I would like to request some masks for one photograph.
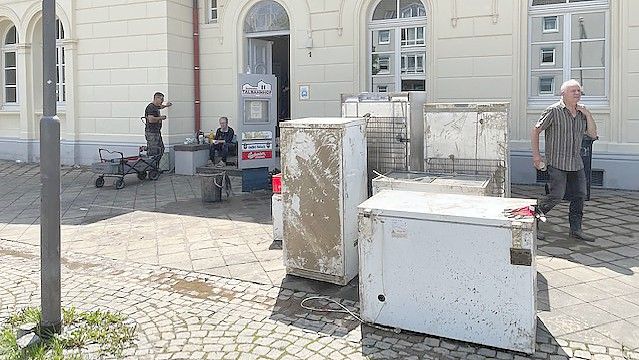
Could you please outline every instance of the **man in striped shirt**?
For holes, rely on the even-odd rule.
[[[531,138],[533,161],[535,168],[542,170],[546,165],[549,176],[549,194],[539,200],[539,209],[545,214],[562,201],[567,188],[572,189],[573,196],[570,200],[569,218],[570,228],[570,237],[586,241],[595,241],[594,237],[585,234],[582,229],[583,206],[586,195],[586,177],[580,152],[582,139],[585,133],[593,139],[597,139],[597,129],[591,112],[583,105],[579,103],[582,93],[581,85],[575,80],[569,80],[561,85],[561,100],[546,109],[532,130]],[[545,146],[546,164],[542,160],[539,149],[539,139],[541,131],[545,131]],[[544,239],[543,235],[538,230],[538,239]]]

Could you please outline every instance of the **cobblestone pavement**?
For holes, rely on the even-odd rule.
[[[284,275],[279,244],[271,240],[270,193],[239,194],[221,204],[203,204],[199,198],[200,185],[197,177],[163,175],[159,181],[139,181],[134,177],[127,177],[127,187],[119,191],[107,186],[97,190],[93,185],[94,175],[82,169],[64,168],[62,200],[63,250],[68,259],[65,282],[66,302],[78,306],[111,306],[133,316],[140,324],[161,318],[171,324],[142,326],[164,334],[198,331],[197,336],[188,333],[188,338],[212,338],[211,331],[222,331],[222,337],[234,326],[221,319],[237,317],[242,325],[265,323],[304,339],[344,344],[345,348],[357,343],[358,356],[393,358],[386,350],[405,353],[432,357],[443,353],[458,358],[470,358],[469,351],[480,351],[471,345],[420,336],[385,332],[358,324],[345,315],[310,314],[299,307],[299,300],[308,294],[331,295],[356,311],[357,282],[341,288]],[[540,351],[535,356],[549,358],[550,354],[598,359],[639,357],[633,352],[639,349],[639,213],[635,207],[639,202],[639,193],[594,189],[593,200],[586,203],[586,230],[600,237],[595,243],[582,243],[567,239],[567,208],[563,205],[553,211],[549,223],[541,226],[547,238],[539,243],[537,262],[539,284],[538,303]],[[4,312],[29,304],[37,304],[37,252],[29,246],[39,244],[39,167],[35,165],[0,162],[0,240],[4,252],[0,253],[0,311]],[[184,353],[188,350],[172,348],[145,332],[138,351]],[[181,307],[196,314],[203,303],[213,313],[200,313],[200,322],[192,327],[181,319]],[[539,187],[515,186],[515,196],[534,197],[543,190]],[[266,318],[257,320],[242,312],[254,305],[265,311]],[[206,353],[217,352],[198,340],[184,340],[184,346],[191,345]],[[513,355],[484,348],[482,354],[507,358]],[[249,354],[248,344],[231,340],[241,352]],[[262,335],[249,344],[278,349],[279,345],[255,343]],[[222,295],[229,287],[236,293],[231,299]],[[145,292],[157,294],[158,298],[143,298]],[[172,308],[177,314],[159,316]],[[201,336],[202,329],[192,330],[205,325],[208,332]],[[249,289],[258,289],[260,300],[255,300],[256,294]],[[325,349],[321,355],[337,356]],[[29,271],[11,270],[27,267]],[[105,295],[91,298],[92,293]]]
[[[362,325],[345,314],[335,313],[310,313],[299,306],[304,297],[317,295],[216,276],[143,264],[133,264],[94,256],[67,253],[63,260],[63,306],[73,305],[82,310],[104,309],[123,313],[136,323],[138,334],[136,345],[126,351],[125,357],[135,359],[377,359],[526,359],[520,354],[410,333],[397,333]],[[37,247],[0,239],[0,321],[17,308],[28,306],[38,306],[39,263]],[[639,359],[639,353],[617,346],[598,346],[554,337],[541,327],[538,333],[538,349],[533,358],[544,359],[566,359],[573,357],[591,359]],[[356,302],[334,298],[352,311],[358,311]],[[312,304],[317,307],[328,304]]]

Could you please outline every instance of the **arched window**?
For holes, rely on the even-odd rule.
[[[263,0],[252,7],[249,11],[245,19],[244,26],[244,33],[271,32],[289,30],[290,25],[288,16],[286,10],[277,2],[270,0]]]
[[[370,61],[369,73],[370,79],[369,90],[380,92],[405,91],[424,91],[426,87],[426,8],[421,0],[380,0],[375,4],[369,24],[370,41],[369,56]]]
[[[18,42],[18,35],[15,26],[11,26],[5,34],[3,41],[2,50],[3,84],[4,92],[3,100],[4,104],[17,104],[18,100],[17,95],[17,66],[16,45]]]
[[[56,90],[57,101],[63,104],[66,100],[66,81],[65,70],[66,66],[65,57],[65,49],[62,41],[65,37],[65,34],[63,26],[59,18],[56,22],[56,69],[57,73]]]

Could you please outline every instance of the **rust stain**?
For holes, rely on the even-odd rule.
[[[65,258],[61,258],[61,264],[68,268],[70,270],[86,270],[97,267],[100,265],[82,262],[72,261]]]
[[[237,297],[237,293],[234,292],[229,290],[221,290],[223,291],[219,294],[218,295],[223,298],[229,301],[229,302]]]
[[[6,249],[2,248],[4,249],[0,249],[0,255],[3,255],[17,257],[28,259],[33,259],[38,258],[38,256],[34,254],[19,251],[10,249]]]
[[[201,299],[206,299],[213,294],[213,287],[210,285],[202,281],[190,281],[181,279],[176,281],[171,287],[172,290],[181,294],[195,297]]]

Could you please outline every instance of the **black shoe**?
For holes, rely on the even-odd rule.
[[[586,234],[582,231],[580,230],[578,231],[571,231],[569,235],[572,238],[577,239],[588,242],[593,242],[597,239],[594,237]]]

